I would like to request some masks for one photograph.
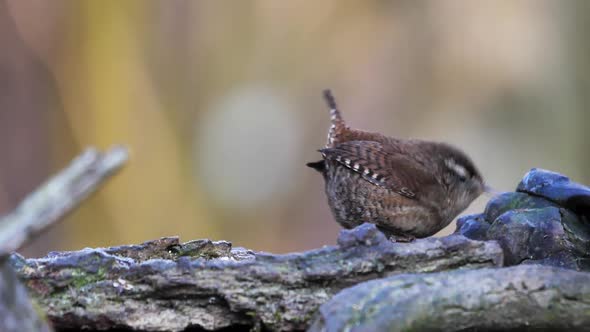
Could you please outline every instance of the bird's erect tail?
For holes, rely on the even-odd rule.
[[[325,89],[323,93],[326,102],[330,110],[331,124],[329,131],[328,136],[326,147],[332,147],[337,142],[337,138],[339,134],[343,131],[345,127],[345,123],[338,108],[334,97],[329,89]]]

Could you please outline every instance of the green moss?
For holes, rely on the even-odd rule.
[[[318,308],[311,309],[310,307],[301,317],[300,322],[307,324],[310,324],[315,317],[317,309]]]
[[[39,303],[34,299],[32,299],[31,302],[33,309],[40,320],[45,321],[47,321],[46,313],[45,312]]]
[[[280,310],[276,310],[273,314],[273,320],[276,322],[281,322],[282,320],[282,314]]]
[[[231,243],[224,241],[213,242],[209,240],[194,240],[182,244],[173,246],[169,248],[171,254],[175,257],[179,257],[186,256],[194,258],[201,258],[210,259],[222,257],[227,257],[231,256]]]
[[[79,289],[89,284],[104,280],[107,270],[106,268],[101,266],[98,269],[97,273],[89,273],[82,269],[76,269],[72,270],[71,275],[72,279],[70,285],[77,289]]]

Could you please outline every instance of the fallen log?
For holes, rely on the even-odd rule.
[[[590,274],[567,269],[537,265],[521,265],[513,267],[496,269],[462,270],[430,274],[407,274],[363,283],[342,291],[320,308],[320,314],[309,331],[507,331],[549,331],[588,331],[590,324]]]
[[[432,272],[463,268],[476,268],[502,266],[502,249],[494,242],[473,241],[458,235],[417,240],[411,243],[392,243],[371,224],[364,224],[355,229],[342,231],[338,245],[296,254],[278,255],[254,252],[241,248],[232,248],[228,242],[201,240],[180,244],[177,238],[165,238],[140,245],[55,253],[40,259],[24,259],[16,255],[12,257],[13,265],[57,330],[86,328],[97,329],[121,328],[155,331],[181,331],[190,327],[212,330],[228,327],[261,327],[272,330],[302,330],[308,327],[318,307],[339,291],[363,281],[411,272]]]

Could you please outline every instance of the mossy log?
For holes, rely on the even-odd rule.
[[[87,328],[95,329],[122,328],[155,331],[180,331],[190,327],[213,330],[229,327],[259,327],[272,330],[303,330],[308,327],[318,308],[340,290],[364,281],[409,272],[433,272],[461,268],[477,268],[502,266],[502,249],[494,242],[473,241],[459,235],[418,240],[411,243],[392,243],[371,224],[364,224],[355,229],[341,232],[338,245],[296,254],[276,255],[254,252],[241,248],[232,248],[228,242],[214,242],[203,240],[180,244],[177,238],[166,238],[141,245],[56,253],[40,259],[24,259],[16,254],[12,258],[12,263],[57,330]]]

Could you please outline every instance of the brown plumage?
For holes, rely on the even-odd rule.
[[[408,240],[430,236],[446,226],[476,198],[484,191],[483,179],[471,160],[462,151],[447,144],[427,141],[398,139],[375,133],[365,132],[347,127],[338,109],[330,90],[325,90],[324,96],[330,109],[331,123],[326,146],[318,151],[322,152],[323,160],[307,164],[323,175],[329,204],[337,222],[346,228],[353,228],[365,222],[374,223],[386,234],[398,240]]]

